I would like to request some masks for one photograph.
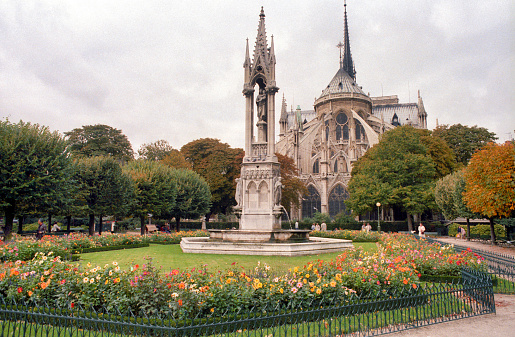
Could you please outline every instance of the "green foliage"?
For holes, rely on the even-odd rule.
[[[436,154],[430,153],[422,137],[428,137],[425,133],[410,126],[401,126],[385,133],[379,143],[367,151],[353,166],[352,177],[349,183],[349,190],[350,196],[346,203],[356,214],[363,214],[374,209],[378,201],[384,206],[398,205],[410,214],[417,214],[431,208],[434,203],[433,187],[435,178],[438,172],[435,168],[435,163],[431,156]]]
[[[478,215],[470,211],[466,206],[463,200],[463,193],[465,190],[465,183],[463,169],[446,176],[438,180],[435,187],[435,200],[438,207],[447,220],[452,220],[458,217],[471,218],[478,218]]]
[[[6,216],[6,222],[4,230],[5,235],[9,238],[12,230],[13,219],[17,213],[39,210],[43,211],[42,207],[56,205],[56,201],[65,194],[67,190],[66,183],[70,175],[69,167],[70,163],[66,149],[66,143],[60,134],[56,132],[50,132],[48,128],[33,124],[21,122],[14,124],[7,121],[0,121],[0,208]]]
[[[319,225],[324,222],[327,224],[329,224],[331,223],[331,219],[328,213],[325,213],[315,212],[312,219],[314,223],[318,223]]]
[[[194,219],[206,214],[209,210],[211,199],[211,195],[208,184],[206,182],[199,174],[191,170],[183,169],[173,170],[172,180],[175,184],[177,189],[176,200],[175,206],[172,207],[169,214],[170,217],[175,217],[176,221],[176,231],[179,231],[180,219],[183,218],[190,218]]]
[[[490,238],[490,225],[476,225],[470,227],[471,235],[478,235],[482,237],[486,237]],[[506,237],[506,232],[505,228],[501,225],[495,223],[494,228],[496,237]],[[457,229],[460,225],[455,223],[451,223],[448,228],[448,235],[454,238],[457,234]],[[467,230],[467,226],[461,225],[463,229]]]
[[[232,149],[227,143],[221,143],[218,139],[206,138],[202,138],[191,142],[183,146],[180,150],[184,157],[191,165],[193,170],[202,176],[208,184],[211,192],[211,201],[210,214],[225,213],[233,206],[236,205],[235,198],[236,178],[239,178],[241,165],[244,153],[242,149]]]
[[[77,128],[65,133],[68,139],[70,146],[70,150],[73,155],[77,157],[85,157],[108,156],[120,161],[128,161],[133,159],[134,155],[132,147],[127,137],[119,130],[106,125],[99,124],[95,125],[86,125],[81,128]]]
[[[130,161],[123,169],[123,172],[132,179],[135,190],[135,198],[131,208],[131,213],[140,219],[141,233],[144,234],[144,222],[149,213],[155,217],[161,217],[169,214],[175,205],[177,191],[177,187],[174,178],[174,171],[167,166],[157,161],[145,160]]]
[[[357,230],[361,228],[361,224],[352,217],[344,212],[341,212],[336,215],[334,219],[332,224],[334,228],[348,229],[352,229]]]
[[[172,146],[165,140],[159,140],[152,143],[145,144],[141,145],[140,149],[138,150],[138,154],[140,159],[157,161],[161,161],[174,150]]]
[[[92,157],[78,159],[76,163],[77,168],[75,179],[79,185],[80,192],[77,196],[77,200],[80,200],[84,206],[86,214],[90,215],[90,235],[93,235],[94,225],[91,221],[95,214],[100,215],[121,215],[128,212],[133,201],[135,192],[133,183],[127,175],[123,173],[121,166],[111,157]]]
[[[456,124],[449,127],[448,125],[441,125],[433,131],[433,136],[444,139],[449,146],[453,151],[455,155],[456,161],[462,165],[467,165],[470,159],[474,153],[488,143],[496,140],[495,134],[490,132],[485,128],[474,126],[472,127],[464,126],[460,124]]]

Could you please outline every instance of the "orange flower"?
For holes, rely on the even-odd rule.
[[[416,284],[412,284],[412,287],[415,289],[417,289],[417,285]]]
[[[405,285],[408,284],[408,280],[404,278],[403,281],[403,282]]]
[[[183,305],[183,303],[182,299],[179,299],[178,301],[178,305],[181,306]]]

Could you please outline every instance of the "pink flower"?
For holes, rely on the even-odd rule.
[[[295,293],[299,290],[295,287],[293,287],[291,290],[291,292]]]

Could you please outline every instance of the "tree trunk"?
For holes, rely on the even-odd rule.
[[[5,208],[5,224],[3,229],[4,233],[4,240],[5,242],[9,242],[12,238],[12,234],[13,222],[15,215],[15,207],[11,206],[9,206]]]
[[[50,233],[51,232],[52,222],[52,214],[50,213],[48,213],[48,226],[47,233]]]
[[[408,227],[408,228],[410,235],[413,231],[413,222],[411,214],[407,213]]]
[[[141,229],[140,231],[141,235],[145,235],[146,233],[146,227],[145,218],[144,216],[140,216],[140,221]]]
[[[470,219],[468,218],[466,218],[467,224],[467,241],[470,241]]]
[[[102,228],[103,220],[103,216],[101,213],[99,216],[99,236],[103,235],[102,234]]]
[[[489,218],[490,225],[491,239],[491,243],[492,245],[496,245],[497,244],[496,239],[494,227],[494,220],[493,218]]]
[[[175,217],[176,221],[175,231],[178,232],[180,231],[180,217],[177,216]]]
[[[23,231],[23,226],[25,217],[24,216],[20,216],[19,218],[18,229],[17,233],[21,235]]]
[[[71,221],[72,216],[71,215],[67,215],[69,216],[66,216],[67,222],[67,231],[68,235],[70,233]]]
[[[95,217],[94,213],[90,213],[92,214],[89,214],[89,236],[93,236],[94,234]]]

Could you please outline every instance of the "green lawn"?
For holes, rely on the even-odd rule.
[[[248,270],[252,269],[257,266],[258,262],[265,263],[272,267],[272,270],[279,273],[286,271],[290,268],[296,266],[301,266],[311,261],[322,260],[329,261],[341,254],[337,252],[315,255],[293,257],[271,256],[224,255],[212,254],[189,254],[183,253],[179,245],[163,245],[153,244],[148,247],[110,251],[81,254],[80,264],[85,265],[89,262],[93,265],[98,265],[102,266],[107,263],[118,262],[121,268],[128,268],[132,265],[139,264],[140,266],[146,263],[150,257],[154,266],[161,266],[166,273],[172,269],[186,270],[207,265],[208,271],[224,270],[231,267],[233,263]],[[376,251],[376,243],[366,243],[353,243],[356,247],[361,246],[368,251]]]

